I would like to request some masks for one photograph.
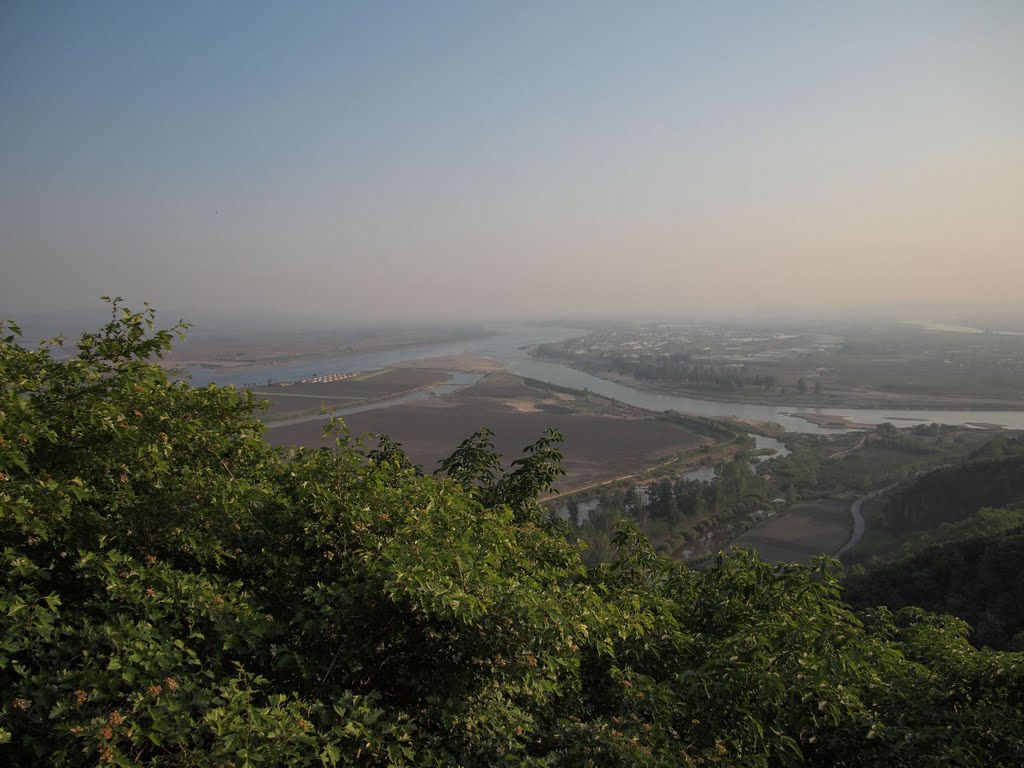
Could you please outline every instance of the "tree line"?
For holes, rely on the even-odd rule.
[[[582,359],[591,362],[597,362],[615,371],[629,375],[641,380],[673,384],[683,384],[695,388],[726,392],[738,392],[746,389],[773,390],[778,384],[776,376],[764,374],[746,375],[741,365],[716,365],[695,361],[690,353],[651,354],[647,353],[629,355],[617,352],[602,352],[598,358],[591,356]],[[559,345],[546,344],[539,346],[538,353],[544,356],[566,358],[576,362],[581,359],[576,355],[567,355]]]

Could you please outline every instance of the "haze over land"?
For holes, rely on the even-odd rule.
[[[726,766],[1024,767],[1024,108],[1024,2],[478,2],[6,2],[0,13],[0,766],[482,766],[528,768]]]
[[[928,303],[1021,304],[1024,265],[1024,5],[1017,2],[822,5],[739,3],[689,8],[678,4],[309,4],[300,8],[239,2],[151,4],[6,3],[0,11],[0,307],[3,314],[93,306],[100,294],[119,294],[187,314],[194,311],[301,313],[369,318],[786,312]]]

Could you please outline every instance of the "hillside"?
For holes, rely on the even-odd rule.
[[[935,527],[941,524],[961,520],[987,506],[1000,506],[1024,500],[1024,438],[1012,438],[1000,437],[988,443],[963,462],[931,471],[888,494],[883,514],[886,528],[896,533],[906,533]]]
[[[864,608],[885,605],[894,610],[911,605],[959,617],[970,625],[972,643],[991,647],[1024,650],[1024,584],[1018,576],[1024,557],[1024,509],[1012,510],[985,509],[961,522],[943,525],[938,530],[920,534],[906,543],[898,556],[853,574],[845,580],[843,597],[854,606]]]
[[[79,340],[71,358],[55,362],[48,348],[24,350],[10,325],[0,331],[0,521],[4,533],[0,625],[0,756],[6,765],[213,765],[576,766],[1020,765],[1024,760],[1024,655],[974,649],[964,622],[913,608],[857,614],[841,600],[835,562],[769,566],[745,551],[723,556],[702,572],[663,558],[628,524],[616,528],[612,563],[587,570],[561,524],[536,501],[560,476],[559,434],[545,431],[507,471],[500,467],[486,430],[469,437],[432,477],[412,465],[396,443],[379,437],[371,451],[336,422],[332,449],[287,449],[266,444],[250,393],[171,381],[153,359],[169,347],[176,331],[154,330],[152,312],[134,313],[114,303],[111,323]]]
[[[931,471],[905,483],[887,495],[878,523],[886,534],[903,543],[895,549],[865,560],[845,581],[844,598],[859,608],[885,605],[894,610],[911,604],[959,617],[971,625],[971,642],[997,648],[1024,649],[1024,592],[1018,576],[1024,552],[1024,507],[993,509],[993,505],[1015,505],[1024,499],[1024,439],[1001,436],[988,442],[959,463]]]

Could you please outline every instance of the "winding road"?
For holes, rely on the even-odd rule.
[[[853,529],[849,539],[840,550],[837,551],[834,556],[838,558],[861,542],[866,528],[865,520],[861,511],[861,506],[864,501],[871,499],[884,494],[895,488],[897,484],[895,483],[884,488],[875,490],[868,494],[857,499],[851,504],[850,511],[853,521]]]

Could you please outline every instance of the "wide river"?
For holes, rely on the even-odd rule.
[[[953,425],[977,423],[996,424],[1012,429],[1024,430],[1024,411],[949,410],[832,408],[818,408],[725,402],[646,391],[602,379],[558,363],[540,361],[530,357],[525,348],[532,345],[555,342],[584,335],[585,331],[554,327],[509,327],[490,337],[391,350],[248,368],[242,371],[213,372],[203,368],[185,369],[196,385],[211,383],[237,386],[262,385],[269,381],[290,381],[321,374],[375,370],[408,361],[461,354],[471,354],[494,359],[515,374],[560,386],[594,392],[636,407],[654,411],[671,410],[686,414],[711,417],[732,417],[780,424],[786,431],[825,434],[844,431],[820,427],[790,413],[838,415],[859,423],[876,424],[889,421],[903,427],[935,422]]]

